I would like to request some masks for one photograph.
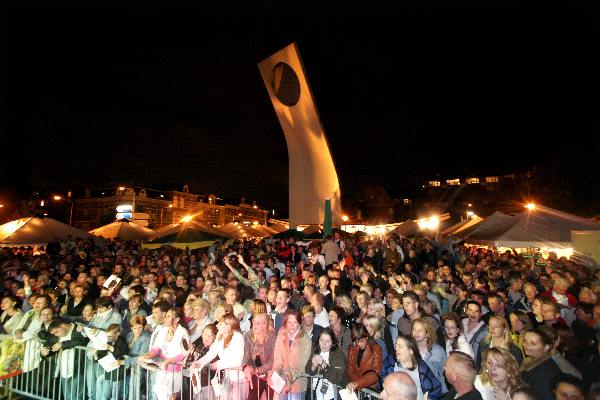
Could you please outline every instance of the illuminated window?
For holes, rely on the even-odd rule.
[[[412,200],[410,199],[403,199],[403,204],[407,206],[413,205],[412,204]]]
[[[441,186],[441,182],[439,181],[429,181],[429,186],[433,187],[437,187]]]
[[[486,183],[498,183],[498,176],[488,176],[490,177],[486,177]]]
[[[450,180],[446,180],[446,183],[451,186],[456,186],[460,185],[460,179],[448,179]]]
[[[466,181],[467,184],[478,184],[479,182],[479,178],[467,178]]]

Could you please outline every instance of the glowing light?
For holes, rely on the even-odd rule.
[[[171,204],[167,207],[170,208],[174,207],[173,206],[173,204]]]
[[[58,201],[59,200],[63,199],[62,198],[61,196],[56,195],[52,197],[54,198],[53,199]]]
[[[475,215],[473,211],[468,211],[467,214],[468,217],[473,217]]]
[[[42,207],[44,207],[45,203],[45,201],[43,200],[41,200],[40,205]]]
[[[193,217],[192,215],[187,215],[185,216],[180,220],[185,223],[192,221]]]
[[[130,204],[121,204],[116,207],[116,211],[119,213],[131,213],[133,209],[133,206]]]
[[[120,191],[126,190],[125,189],[125,187],[121,186],[117,189]]]
[[[253,221],[253,225],[258,225],[258,221]]]
[[[2,204],[0,204],[0,208],[3,208],[5,206]]]
[[[533,203],[528,203],[525,207],[530,210],[532,210],[536,208],[536,205]]]
[[[468,207],[472,207],[472,204],[470,203],[469,202]]]
[[[349,220],[349,217],[347,215],[343,215],[342,218],[343,221],[345,222]]]
[[[418,221],[418,225],[420,229],[425,230],[436,230],[439,226],[440,221],[438,217],[432,217],[430,218]]]
[[[257,205],[254,205],[253,208],[256,209],[258,208]]]

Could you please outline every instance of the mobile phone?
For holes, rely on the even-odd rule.
[[[310,252],[308,252],[308,257],[311,257],[312,255],[312,253]]]

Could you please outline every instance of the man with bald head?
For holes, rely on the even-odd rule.
[[[448,382],[452,385],[452,389],[441,400],[482,400],[481,394],[474,386],[477,371],[474,359],[468,354],[459,351],[455,351],[449,354],[444,367],[445,374]]]
[[[381,393],[382,400],[417,400],[417,388],[413,380],[407,373],[398,371],[390,374],[384,379],[383,386],[383,390]]]

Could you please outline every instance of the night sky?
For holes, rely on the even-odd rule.
[[[265,17],[246,10],[101,10],[14,10],[8,14],[5,58],[6,128],[2,138],[5,194],[26,195],[31,189],[47,186],[69,189],[112,187],[120,184],[189,183],[192,191],[255,200],[267,208],[287,208],[287,151],[284,137],[256,64],[292,41],[297,41],[340,177],[345,198],[365,184],[380,184],[395,196],[412,190],[437,173],[442,179],[471,174],[503,173],[556,163],[576,180],[587,179],[591,184],[598,175],[598,121],[595,104],[597,79],[596,46],[590,21],[569,9],[539,15],[517,10],[412,11],[365,10],[301,10],[300,15],[269,11]],[[582,178],[581,171],[592,171]]]

